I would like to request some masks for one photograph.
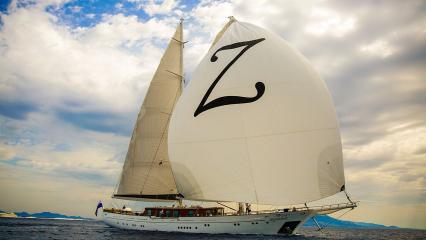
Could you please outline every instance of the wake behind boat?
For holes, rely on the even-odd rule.
[[[190,82],[183,92],[183,24],[181,20],[164,54],[150,84],[135,125],[119,183],[113,198],[138,201],[177,202],[175,207],[147,207],[141,211],[109,208],[103,209],[102,218],[109,225],[125,229],[203,233],[259,234],[292,234],[308,219],[317,214],[326,214],[345,209],[353,209],[357,205],[348,198],[348,203],[315,207],[308,207],[307,203],[345,191],[345,185],[339,127],[332,101],[326,86],[304,57],[278,36],[252,24],[240,22],[232,17],[215,38],[210,49],[196,69]],[[263,204],[278,206],[304,204],[305,207],[281,208],[268,211],[251,211],[251,204]],[[220,207],[183,206],[182,200],[216,202]],[[222,202],[238,202],[238,210],[228,206]],[[233,211],[225,211],[225,207]]]

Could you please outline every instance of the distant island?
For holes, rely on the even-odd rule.
[[[399,227],[393,226],[388,226],[377,224],[371,223],[357,222],[341,220],[325,215],[320,215],[315,217],[315,218],[322,228],[325,226],[335,228],[354,228],[385,229],[396,229]],[[27,218],[62,219],[85,220],[94,220],[91,218],[86,218],[79,216],[69,216],[62,214],[50,212],[29,213],[27,212],[14,212],[18,217]],[[309,219],[302,227],[317,227],[312,219]],[[0,210],[0,213],[7,213],[4,211]]]
[[[58,219],[63,219],[82,220],[93,220],[90,218],[86,218],[79,216],[70,216],[57,213],[49,212],[30,213],[26,212],[22,211],[24,212],[13,212],[17,217],[26,218],[39,218]],[[0,213],[11,213],[1,210],[0,210]]]

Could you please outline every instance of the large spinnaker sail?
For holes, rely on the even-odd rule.
[[[178,26],[163,56],[150,84],[137,119],[128,150],[122,172],[120,181],[116,192],[113,198],[132,199],[155,199],[172,200],[181,196],[178,193],[169,160],[168,147],[168,130],[171,113],[182,91],[181,87],[183,76],[183,67],[182,56],[183,42],[182,21]]]
[[[341,143],[338,124],[331,97],[325,84],[304,57],[277,35],[251,24],[236,21],[232,23],[209,51],[194,72],[193,78],[178,101],[172,116],[169,132],[169,149],[173,171],[178,189],[187,199],[245,202],[264,204],[283,205],[309,202],[340,192],[344,186],[344,178]]]

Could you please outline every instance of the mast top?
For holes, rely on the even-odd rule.
[[[237,21],[235,17],[233,16],[228,16],[229,21],[232,22]]]

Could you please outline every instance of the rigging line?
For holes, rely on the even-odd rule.
[[[352,207],[351,209],[347,209],[349,210],[345,212],[332,220],[325,224],[322,228],[323,229],[327,227],[333,222],[337,220],[346,214],[353,210]]]
[[[216,203],[218,204],[225,207],[230,209],[234,211],[238,211],[237,210],[233,208],[219,202]]]
[[[173,37],[172,39],[179,43],[183,45],[184,44],[188,43],[190,41],[181,41]]]
[[[142,190],[144,189],[151,172],[155,160],[158,154],[158,152],[165,138],[164,136],[169,126],[170,120],[170,116],[169,114],[166,125],[163,130],[160,142],[157,148],[149,169],[147,176],[142,186]],[[178,98],[180,94],[178,93],[181,91],[177,90],[174,98],[175,102],[173,106],[174,107],[176,103],[176,99]],[[176,187],[176,182],[172,171],[171,171],[175,185]],[[168,153],[167,156],[168,158]],[[180,86],[179,87],[180,89]]]
[[[317,231],[321,231],[322,233],[322,229],[323,229],[317,221],[314,215],[312,218],[312,219],[316,225],[317,225],[318,229]]]
[[[354,203],[353,202],[350,197],[345,188],[344,192],[347,198],[350,203]]]
[[[258,206],[259,202],[259,198],[258,197],[256,184],[252,168],[253,164],[250,158],[249,152],[249,148],[247,140],[247,138],[244,139],[245,143],[246,150],[248,163],[249,165],[249,169],[251,181],[254,186],[254,194],[256,199],[256,203]],[[246,132],[246,127],[243,121],[243,127],[245,134]]]
[[[166,69],[165,71],[170,73],[176,76],[183,78],[183,76],[174,72],[170,71]]]
[[[129,163],[131,164],[132,176],[134,173],[134,165],[135,165],[134,161],[135,161],[136,148],[137,142],[136,144],[137,138],[137,132],[139,128],[139,119],[143,117],[142,115],[141,117],[142,110],[144,107],[143,101],[139,111],[134,128],[131,139],[129,143],[129,149],[131,145],[133,145],[132,154],[131,162]],[[125,158],[125,163],[123,164],[123,168],[122,175],[124,172],[124,166],[126,162],[127,158],[128,153],[129,155],[129,150]],[[121,183],[121,180],[120,181]]]

